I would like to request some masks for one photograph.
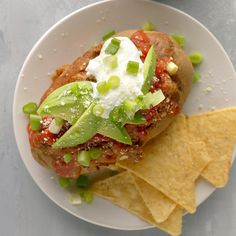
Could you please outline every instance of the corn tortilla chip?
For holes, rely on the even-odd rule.
[[[195,142],[194,140],[190,140],[185,125],[185,116],[180,115],[162,134],[145,145],[143,149],[143,159],[136,163],[131,159],[128,159],[118,162],[117,165],[130,171],[147,182],[189,212],[193,214],[196,210],[195,195],[195,180],[199,177],[200,173],[209,162],[209,159],[203,142]],[[197,148],[198,153],[195,153],[195,144],[201,146]]]
[[[119,206],[128,210],[136,215],[166,232],[171,235],[176,236],[181,234],[182,218],[183,213],[181,208],[177,207],[165,222],[161,223],[160,224],[156,223],[138,191],[136,188],[133,176],[129,172],[125,171],[120,173],[119,174],[99,182],[95,183],[92,187],[93,192],[98,195],[111,201]]]
[[[170,215],[174,210],[176,208],[177,204],[171,200],[159,191],[149,184],[143,180],[133,175],[137,189],[142,197],[145,203],[152,215],[155,221],[158,223],[164,222]]]
[[[229,173],[233,151],[234,146],[236,142],[236,108],[227,108],[215,111],[186,117],[188,131],[191,135],[199,137],[201,141],[205,142],[208,154],[212,160],[209,164],[203,171],[201,175],[204,178],[215,186],[217,187],[221,187],[225,186],[228,180]]]

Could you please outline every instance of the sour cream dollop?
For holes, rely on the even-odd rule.
[[[123,101],[127,99],[134,100],[138,96],[143,94],[141,90],[144,82],[144,78],[143,73],[144,67],[143,63],[140,58],[141,53],[136,47],[132,41],[127,37],[115,37],[121,41],[119,50],[116,53],[118,64],[117,68],[113,69],[109,68],[104,64],[103,59],[110,55],[105,53],[105,50],[108,46],[112,39],[111,38],[105,42],[101,50],[100,55],[90,61],[86,69],[88,75],[92,75],[97,79],[97,83],[93,83],[94,92],[93,97],[104,107],[105,111],[102,115],[103,118],[108,118],[110,113],[115,106],[119,106]],[[99,94],[96,88],[98,83],[105,81],[108,81],[109,77],[114,75],[119,76],[120,80],[120,84],[118,88],[112,89],[107,93],[103,95]],[[128,74],[126,71],[127,65],[129,61],[134,61],[139,63],[139,70],[136,75]]]

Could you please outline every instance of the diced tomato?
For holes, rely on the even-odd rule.
[[[63,156],[59,156],[53,161],[52,165],[57,175],[68,178],[76,178],[80,175],[81,169],[81,167],[77,161],[75,157],[68,163],[65,163]]]
[[[51,145],[56,141],[57,135],[53,134],[48,131],[48,129],[43,130],[39,132],[40,131],[35,131],[33,130],[28,126],[29,139],[30,143],[33,147],[38,147],[40,143],[41,144],[44,144]]]
[[[56,140],[58,138],[61,136],[69,129],[70,125],[67,123],[63,126],[59,134],[54,134],[49,131],[49,126],[51,123],[53,119],[54,118],[49,116],[45,116],[42,118],[41,125],[41,131],[35,131],[31,129],[29,125],[28,126],[29,139],[32,146],[35,147],[40,146],[38,145],[43,144],[52,145]]]
[[[131,36],[132,43],[133,42],[136,46],[142,53],[141,59],[145,59],[146,56],[150,47],[151,47],[149,39],[145,33],[141,30],[137,31]]]
[[[152,122],[152,121],[157,115],[157,111],[156,107],[154,107],[148,110],[147,111],[145,114],[145,119],[146,119],[148,123]]]
[[[156,64],[156,77],[158,77],[158,78],[164,74],[164,73],[168,73],[167,72],[166,68],[168,63],[174,60],[173,59],[172,57],[163,57],[159,58],[158,56]]]

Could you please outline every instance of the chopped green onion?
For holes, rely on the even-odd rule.
[[[203,59],[203,55],[199,52],[195,51],[196,52],[192,52],[189,56],[190,60],[194,66],[195,65],[196,65],[201,63]]]
[[[84,175],[80,175],[78,179],[77,178],[76,183],[77,187],[82,188],[87,188],[89,185],[89,181],[88,176]]]
[[[119,39],[113,38],[105,50],[105,53],[108,54],[115,55],[117,52],[119,50],[121,41]]]
[[[101,152],[99,148],[90,148],[92,149],[88,150],[89,155],[92,160],[96,160],[99,159],[100,155],[101,157]]]
[[[25,114],[31,114],[36,113],[38,107],[36,103],[32,102],[25,104],[22,109]]]
[[[153,107],[155,106],[162,102],[165,98],[165,97],[161,90],[157,90],[156,92],[152,93],[150,92],[146,94],[143,98],[143,109],[149,109],[152,105]]]
[[[93,192],[92,192],[88,190],[85,190],[80,192],[80,196],[82,200],[83,201],[87,203],[91,203],[93,200]]]
[[[64,123],[64,120],[60,118],[54,118],[50,124],[48,128],[49,132],[54,134],[58,134],[60,131]]]
[[[103,59],[104,64],[111,69],[113,69],[117,68],[118,64],[117,56],[115,55],[111,55],[106,57]]]
[[[101,95],[103,95],[109,92],[110,88],[110,85],[105,81],[98,83],[97,88],[98,93]]]
[[[170,74],[168,75],[172,75],[176,74],[177,70],[178,72],[178,66],[173,62],[169,62],[167,65],[167,69],[166,67],[168,73]]]
[[[104,107],[100,104],[96,104],[93,108],[93,114],[97,116],[102,116],[102,115],[104,112]]]
[[[55,120],[55,124],[58,126],[62,126],[64,124],[64,120],[58,117],[55,117],[54,120]]]
[[[138,73],[139,67],[139,63],[135,61],[129,61],[126,68],[126,72],[129,74],[137,75],[136,74]]]
[[[143,108],[143,101],[144,95],[139,95],[139,96],[135,98],[135,101],[140,108]]]
[[[193,83],[194,83],[198,82],[201,78],[201,76],[199,72],[198,71],[194,71],[193,78]]]
[[[71,153],[68,153],[64,154],[63,158],[65,163],[69,163],[72,159],[72,154]]]
[[[78,154],[77,161],[83,166],[84,166],[88,167],[90,163],[90,159],[91,161],[89,153],[86,151],[80,151]]]
[[[154,31],[155,30],[155,26],[152,22],[148,21],[144,22],[144,23],[142,27],[143,30],[148,31]]]
[[[70,184],[70,180],[68,178],[60,177],[59,178],[59,183],[62,188],[67,188]]]
[[[114,76],[110,76],[108,80],[108,82],[107,82],[111,89],[115,89],[119,87],[120,83],[120,77],[118,76],[112,75]]]
[[[121,40],[117,39],[118,38],[113,38],[111,41],[111,43],[115,45],[120,46]]]
[[[69,196],[68,200],[70,204],[74,205],[78,205],[82,203],[81,196],[80,198],[80,193],[78,192],[74,193],[71,193]]]
[[[39,131],[41,130],[41,116],[32,114],[30,114],[30,127],[32,130]]]
[[[123,103],[124,108],[125,112],[129,118],[130,119],[131,117],[132,119],[134,115],[137,110],[138,107],[136,102],[128,99],[126,99]]]
[[[171,35],[171,36],[174,40],[179,46],[184,47],[186,42],[186,40],[184,36],[180,34],[175,33]]]
[[[116,33],[113,29],[112,31],[108,32],[107,34],[103,35],[102,40],[104,41],[111,37],[112,36]]]

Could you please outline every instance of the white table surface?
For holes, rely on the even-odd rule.
[[[14,137],[12,123],[12,103],[14,90],[18,74],[24,60],[32,47],[43,33],[57,21],[73,11],[96,1],[91,0],[0,0],[0,131],[0,236],[74,236],[78,235],[89,236],[95,235],[100,236],[109,235],[116,236],[120,235],[139,236],[143,235],[147,236],[166,235],[160,231],[156,229],[138,231],[117,231],[96,226],[76,218],[65,212],[53,203],[35,184],[21,161]],[[236,236],[236,163],[231,170],[230,181],[226,188],[217,191],[205,202],[199,208],[196,214],[184,217],[183,224],[183,236]],[[190,14],[204,24],[219,40],[229,55],[234,65],[236,64],[236,0],[162,0],[161,2],[169,4]]]

